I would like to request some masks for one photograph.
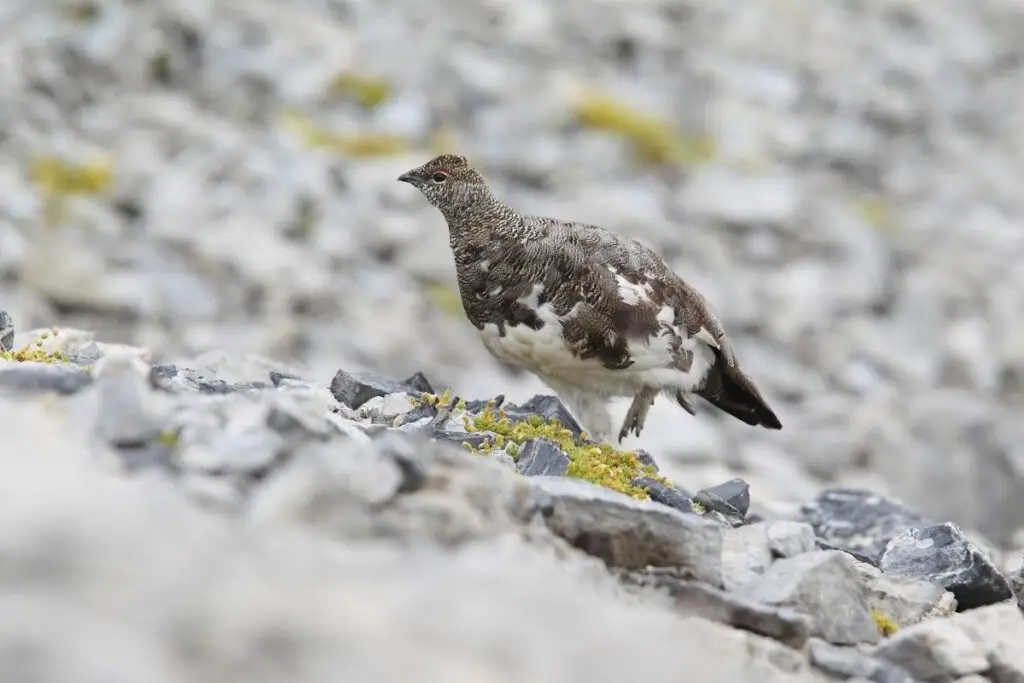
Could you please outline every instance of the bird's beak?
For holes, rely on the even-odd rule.
[[[398,177],[397,181],[408,183],[415,186],[417,183],[417,178],[415,174],[411,171],[403,174]]]

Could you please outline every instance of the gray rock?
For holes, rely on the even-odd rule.
[[[169,411],[158,406],[155,393],[149,381],[149,367],[136,356],[127,354],[110,354],[97,361],[95,372],[96,379],[91,389],[96,395],[95,420],[95,429],[100,438],[115,446],[124,447],[140,447],[157,440],[169,425]]]
[[[696,578],[718,587],[722,586],[722,557],[725,529],[720,525],[693,515],[686,515],[652,502],[638,501],[620,493],[571,478],[538,476],[524,479],[534,487],[538,506],[543,512],[548,527],[575,547],[603,560],[608,566],[629,569],[669,566],[686,568]]]
[[[14,342],[15,329],[13,320],[7,311],[0,309],[0,352],[13,350]]]
[[[722,563],[723,586],[726,590],[733,591],[750,582],[761,577],[772,564],[774,559],[769,536],[769,524],[764,522],[726,530],[723,540]]]
[[[939,616],[948,617],[956,610],[956,600],[954,595],[935,583],[922,579],[889,575],[874,567],[862,562],[854,562],[855,566],[867,588],[869,606],[880,611],[884,615],[902,628],[918,623],[923,619]]]
[[[948,683],[960,677],[978,674],[987,674],[991,680],[1006,683],[1024,679],[1024,653],[1020,646],[1024,639],[1024,619],[1015,605],[1002,604],[982,607],[944,619],[931,619],[901,631],[881,643],[875,650],[876,656],[901,666],[917,679],[929,683]]]
[[[635,453],[640,463],[645,466],[652,467],[655,473],[659,472],[658,466],[652,455],[643,449],[635,449]],[[689,495],[684,491],[683,490],[684,495]]]
[[[419,387],[430,385],[415,375],[409,378],[409,383],[399,382],[368,372],[349,373],[344,370],[338,370],[331,382],[330,389],[333,396],[341,403],[353,409],[357,409],[371,399],[392,394],[407,393],[411,395],[418,395],[427,390]]]
[[[855,647],[849,646],[838,646],[813,638],[808,645],[808,652],[811,664],[839,680],[861,678],[874,683],[916,683],[913,677],[904,669],[885,660],[877,659]]]
[[[397,426],[401,423],[396,423],[397,418],[405,416],[414,409],[409,393],[399,392],[372,398],[362,404],[356,412],[359,417],[368,418],[374,423]]]
[[[535,438],[524,442],[521,446],[516,467],[521,474],[529,476],[545,475],[556,476],[562,476],[566,474],[569,463],[569,459],[557,443],[545,438]]]
[[[956,524],[946,523],[940,525],[909,530],[889,542],[881,559],[880,567],[886,574],[927,580],[945,588],[955,594],[959,611],[967,610],[1004,601],[1013,597],[1008,581],[989,558],[973,543],[966,538]]]
[[[913,510],[869,491],[849,488],[834,488],[823,491],[811,502],[802,507],[803,519],[812,526],[816,535],[832,547],[857,554],[877,567],[888,542],[908,529],[914,527],[928,526],[933,523]]]
[[[556,396],[549,395],[536,395],[521,405],[507,404],[503,406],[504,411],[512,422],[522,422],[532,415],[538,415],[546,420],[557,419],[561,424],[572,432],[577,439],[581,434],[581,428],[572,415],[559,400]]]
[[[869,608],[864,587],[850,557],[840,551],[819,551],[777,561],[758,579],[740,586],[736,592],[750,599],[770,605],[791,607],[810,616],[814,622],[814,634],[834,644],[876,643],[880,636]]]
[[[157,388],[170,392],[180,392],[187,391],[210,395],[218,395],[258,391],[273,386],[268,382],[231,382],[221,379],[205,377],[194,369],[179,367],[175,365],[153,365],[150,370],[150,381]]]
[[[784,520],[774,520],[767,523],[767,533],[769,544],[773,555],[778,558],[787,558],[814,551],[816,548],[814,531],[807,523]]]
[[[629,585],[634,585],[661,591],[671,598],[673,607],[684,616],[696,616],[771,638],[794,648],[802,648],[808,639],[812,625],[809,617],[789,608],[777,608],[757,603],[697,581],[687,580],[674,575],[671,571],[661,571],[652,569],[644,572],[630,572],[623,575],[621,579]]]
[[[665,484],[650,477],[636,477],[630,483],[647,491],[652,500],[687,514],[694,514],[693,501],[683,490]]]
[[[1009,585],[1015,596],[1019,606],[1024,610],[1024,565],[1008,573],[1007,578]]]
[[[0,367],[0,393],[31,395],[49,394],[70,395],[81,391],[93,383],[93,377],[79,368],[67,365],[25,361]]]
[[[701,490],[693,498],[709,509],[720,512],[728,517],[735,516],[743,519],[746,515],[750,505],[749,484],[740,478],[735,478],[727,482]]]

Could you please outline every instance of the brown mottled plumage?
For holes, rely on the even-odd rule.
[[[631,431],[639,436],[650,408],[659,392],[672,396],[687,412],[696,413],[688,395],[694,394],[748,424],[780,430],[781,424],[750,379],[740,370],[725,331],[700,294],[672,272],[661,257],[638,242],[593,225],[523,215],[497,198],[481,175],[460,155],[441,155],[400,176],[399,180],[415,185],[442,214],[448,225],[462,303],[469,321],[480,331],[483,343],[496,358],[529,369],[553,389],[595,439],[610,440],[613,434],[605,400],[621,395],[634,398],[618,436],[620,441]]]

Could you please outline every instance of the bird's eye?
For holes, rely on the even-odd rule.
[[[440,183],[445,182],[448,178],[448,173],[441,171],[432,174],[432,180],[436,183]]]

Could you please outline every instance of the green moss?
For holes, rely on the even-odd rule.
[[[113,164],[107,159],[96,159],[83,163],[72,163],[56,157],[41,156],[31,159],[29,167],[30,181],[40,189],[43,201],[43,217],[44,225],[52,227],[58,224],[64,216],[65,199],[75,195],[95,195],[105,193],[113,183]]]
[[[424,392],[418,397],[410,396],[409,400],[414,406],[427,405],[435,406],[439,410],[447,408],[452,408],[456,410],[465,410],[465,400],[459,399],[452,405],[453,397],[449,386],[439,395],[432,394],[428,392]]]
[[[488,432],[495,434],[493,442],[489,442],[483,447],[475,449],[465,444],[473,452],[487,453],[495,447],[501,448],[514,457],[518,457],[521,445],[530,439],[544,437],[557,443],[569,457],[568,476],[583,480],[618,491],[640,500],[650,499],[647,491],[632,484],[630,480],[644,475],[668,485],[667,480],[657,474],[653,467],[642,464],[634,452],[617,450],[608,444],[585,443],[574,438],[573,433],[557,419],[546,420],[538,415],[531,415],[524,421],[512,422],[504,411],[495,409],[492,401],[479,416],[474,417],[464,416],[464,427],[469,433]]]
[[[402,136],[377,132],[355,133],[342,133],[327,130],[319,126],[298,112],[289,111],[282,114],[282,124],[294,133],[309,147],[324,149],[347,156],[358,157],[368,157],[387,156],[404,153],[411,149],[409,141]]]
[[[176,447],[179,441],[179,435],[177,431],[169,430],[163,430],[158,435],[157,440],[159,443],[167,447],[172,448]]]
[[[878,608],[872,608],[871,613],[874,620],[879,631],[883,636],[888,637],[894,634],[899,630],[899,626],[887,615]]]
[[[675,165],[690,166],[706,162],[714,158],[716,151],[715,140],[705,135],[684,134],[674,129],[669,123],[655,116],[635,110],[628,105],[602,93],[591,93],[581,96],[574,104],[574,114],[581,125],[585,127],[617,134],[630,142],[638,159],[642,162],[659,165]]]
[[[69,356],[61,350],[51,351],[45,351],[42,347],[47,339],[51,336],[51,331],[41,333],[38,338],[18,349],[4,352],[0,352],[0,358],[15,362],[37,362],[53,364],[59,362],[69,362]],[[59,334],[59,328],[52,328],[52,335]]]
[[[863,220],[869,225],[879,230],[887,231],[892,229],[892,219],[890,209],[888,205],[882,197],[872,195],[861,198],[857,203],[858,212]]]
[[[332,95],[338,95],[354,101],[361,107],[368,110],[373,110],[387,100],[391,93],[391,87],[384,79],[350,72],[345,72],[337,76],[329,86],[328,93]]]
[[[695,501],[691,501],[691,507],[696,513],[700,514],[704,514],[706,511],[706,507],[699,502]]]

